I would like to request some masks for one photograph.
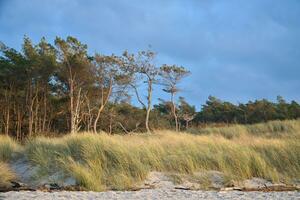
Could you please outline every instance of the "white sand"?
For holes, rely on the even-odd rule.
[[[121,200],[142,199],[160,200],[169,199],[184,200],[191,199],[220,200],[226,199],[224,200],[246,199],[253,200],[251,199],[264,200],[268,199],[272,200],[276,199],[280,200],[285,199],[300,199],[300,192],[272,192],[268,193],[260,192],[225,192],[203,191],[189,191],[185,190],[165,189],[152,189],[150,190],[133,191],[119,192],[112,191],[104,192],[67,192],[65,191],[48,193],[46,192],[14,192],[0,193],[0,199],[15,200],[29,200],[33,199],[52,200],[73,200],[86,199],[90,200],[99,199],[105,199],[112,200],[116,199]]]

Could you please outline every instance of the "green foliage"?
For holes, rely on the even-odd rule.
[[[21,141],[27,138],[47,133],[63,134],[69,132],[91,131],[93,129],[97,131],[105,131],[111,134],[116,133],[142,132],[160,129],[192,129],[196,130],[206,124],[251,124],[277,120],[288,120],[300,118],[300,105],[295,101],[288,102],[281,96],[277,96],[277,102],[271,102],[265,99],[252,101],[238,105],[209,96],[201,110],[197,112],[195,106],[191,105],[182,97],[177,100],[175,95],[180,91],[178,83],[191,72],[181,66],[164,64],[160,67],[156,66],[155,61],[156,53],[149,50],[131,54],[125,51],[122,56],[100,54],[90,55],[87,46],[74,37],[64,38],[57,37],[54,42],[50,44],[44,37],[35,45],[28,37],[24,37],[21,52],[9,47],[4,44],[0,43],[0,133],[12,136]],[[158,82],[165,91],[171,94],[170,101],[162,100],[156,105],[152,105],[155,98],[153,91],[157,89]],[[226,138],[235,137],[235,133],[228,131]],[[141,108],[130,104],[131,101],[141,103]],[[281,130],[282,127],[273,124],[274,128]],[[139,90],[148,89],[139,95]],[[134,95],[137,101],[132,101]]]
[[[202,109],[197,115],[196,120],[197,122],[212,123],[233,123],[250,124],[270,121],[274,120],[295,119],[300,118],[300,106],[297,102],[293,101],[291,103],[287,103],[282,97],[278,96],[278,102],[276,103],[271,102],[265,99],[257,100],[253,102],[249,101],[248,103],[244,104],[241,103],[238,105],[231,104],[230,102],[224,102],[214,97],[210,96],[207,101],[205,105],[203,105]]]

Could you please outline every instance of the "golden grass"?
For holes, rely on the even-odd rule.
[[[201,171],[215,170],[223,172],[225,176],[235,180],[239,180],[254,177],[261,177],[275,182],[282,181],[288,182],[294,179],[300,180],[300,164],[299,121],[285,121],[287,122],[273,122],[266,124],[267,128],[261,125],[241,126],[233,126],[225,130],[218,129],[219,132],[202,135],[196,135],[185,133],[177,133],[170,131],[157,131],[153,134],[135,134],[122,136],[118,135],[108,135],[104,133],[96,134],[88,133],[70,134],[60,138],[53,138],[39,137],[28,141],[25,146],[23,154],[35,165],[39,166],[42,175],[47,176],[58,171],[63,171],[76,179],[77,183],[89,190],[100,191],[108,189],[127,189],[144,180],[150,171],[157,171],[180,174],[191,174]],[[239,137],[227,137],[231,130]],[[262,131],[262,135],[258,135],[258,129]],[[276,126],[286,128],[274,128]]]
[[[2,188],[9,187],[10,183],[10,181],[11,181],[15,180],[16,176],[11,170],[8,165],[2,162],[0,162],[0,188]]]
[[[0,135],[0,162],[3,161],[7,161],[11,159],[13,155],[13,153],[18,151],[20,148],[20,146],[11,138],[7,136]]]
[[[289,120],[285,121],[270,121],[266,123],[261,123],[250,125],[230,125],[226,127],[210,127],[199,129],[195,129],[193,128],[187,131],[197,135],[219,135],[224,137],[228,139],[238,138],[244,135],[251,136],[270,138],[296,138],[294,137],[300,138],[300,120]]]

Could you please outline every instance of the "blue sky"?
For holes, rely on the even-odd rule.
[[[44,35],[50,42],[57,36],[65,37],[71,35],[88,44],[90,53],[98,52],[106,54],[114,53],[119,54],[127,49],[132,52],[145,49],[150,45],[158,54],[156,61],[158,65],[164,63],[182,65],[191,71],[192,75],[184,80],[181,85],[182,91],[179,95],[186,97],[189,102],[200,107],[210,94],[235,103],[264,98],[275,100],[277,95],[282,95],[288,100],[300,100],[300,0],[251,0],[247,1],[235,0],[96,0],[0,0],[0,40],[9,46],[19,49],[25,34],[37,42]],[[158,88],[155,96],[167,98]]]

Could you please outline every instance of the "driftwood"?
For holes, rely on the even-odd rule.
[[[181,186],[177,186],[176,188],[175,186],[175,189],[182,190],[192,190],[192,188],[188,187]]]

